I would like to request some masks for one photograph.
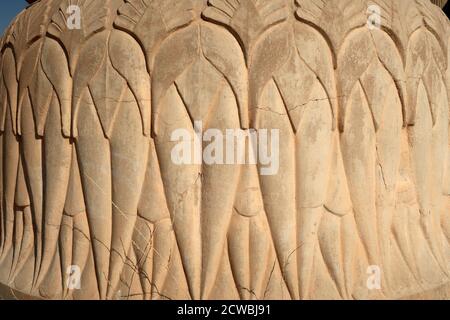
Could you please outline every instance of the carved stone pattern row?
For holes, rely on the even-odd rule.
[[[400,298],[422,293],[448,284],[450,272],[450,192],[448,51],[449,25],[446,16],[428,0],[182,0],[40,0],[18,15],[1,40],[0,87],[0,282],[19,292],[42,298],[213,299],[319,299]],[[204,128],[280,129],[280,172],[273,176],[259,176],[256,165],[176,165],[171,162],[171,132],[179,127],[193,131],[193,121],[203,120]],[[69,5],[81,7],[82,29],[70,30],[66,25]],[[367,268],[374,265],[382,270],[382,290],[369,290]],[[373,3],[381,8],[381,28],[369,29],[367,8]],[[81,289],[68,289],[70,266],[78,266],[81,272]]]

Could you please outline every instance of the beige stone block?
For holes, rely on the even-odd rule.
[[[450,161],[449,102],[450,86],[449,21],[438,6],[426,0],[88,0],[45,0],[35,1],[15,19],[0,40],[0,298],[25,299],[448,299],[450,293]],[[432,1],[442,7],[446,1]]]

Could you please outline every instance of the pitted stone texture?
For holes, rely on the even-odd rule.
[[[450,252],[449,57],[448,53],[449,23],[442,11],[428,0],[125,0],[40,0],[18,15],[1,40],[0,115],[0,216],[0,296],[24,298],[75,299],[349,299],[449,298]],[[175,164],[171,159],[173,131],[182,128],[193,134],[195,121],[203,121],[202,134],[208,129],[279,129],[279,173],[259,176],[261,165]],[[70,29],[66,21],[73,18],[68,5],[80,6],[81,29]]]

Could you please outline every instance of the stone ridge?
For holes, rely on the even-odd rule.
[[[450,230],[449,55],[448,51],[449,23],[442,11],[428,0],[79,0],[40,0],[20,13],[0,41],[0,284],[0,291],[10,294],[51,299],[393,299],[417,296],[448,295],[450,268]],[[231,152],[223,157],[229,132],[257,138],[257,162],[243,160]],[[239,149],[239,139],[230,144]],[[243,143],[243,154],[251,150]]]

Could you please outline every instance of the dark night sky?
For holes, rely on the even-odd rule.
[[[0,34],[2,34],[13,19],[20,11],[28,5],[26,1],[24,0],[0,0]]]

